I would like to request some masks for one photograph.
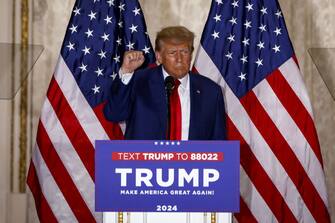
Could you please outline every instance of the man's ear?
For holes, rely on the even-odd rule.
[[[155,53],[156,59],[159,64],[162,64],[162,59],[161,55],[159,51],[155,51]]]

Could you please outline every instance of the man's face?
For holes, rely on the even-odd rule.
[[[172,76],[175,78],[179,79],[185,76],[189,71],[192,58],[192,53],[190,50],[187,42],[183,43],[175,43],[166,41],[162,43],[160,51],[156,51],[156,57],[159,63],[163,65],[164,69]]]

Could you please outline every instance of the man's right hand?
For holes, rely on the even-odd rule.
[[[125,73],[131,73],[133,72],[143,64],[145,60],[145,58],[142,51],[126,51],[124,54],[123,58],[123,62],[121,68],[122,72]]]

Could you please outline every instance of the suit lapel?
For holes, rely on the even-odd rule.
[[[167,106],[165,88],[164,83],[164,79],[161,66],[160,66],[156,68],[153,68],[153,72],[150,73],[149,85],[151,96],[153,99],[153,106],[156,110],[157,109],[160,122],[159,125],[162,126],[161,130],[165,130],[161,133],[165,136],[165,134],[167,126],[166,120],[167,114]]]
[[[200,113],[199,111],[201,107],[201,99],[200,101],[201,94],[201,90],[199,85],[194,77],[195,74],[191,74],[189,75],[190,79],[190,117],[189,136],[189,140],[192,140],[197,138],[197,120],[200,120]]]

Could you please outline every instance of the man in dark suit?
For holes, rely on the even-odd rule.
[[[164,139],[187,140],[221,140],[225,139],[225,120],[224,103],[221,88],[211,80],[201,75],[190,72],[190,66],[192,58],[193,48],[194,34],[184,27],[177,26],[164,28],[157,34],[156,41],[155,52],[157,60],[160,65],[159,67],[133,72],[142,65],[144,61],[144,57],[142,51],[129,51],[125,53],[119,74],[119,78],[114,81],[111,91],[111,97],[105,106],[104,113],[107,119],[114,122],[126,121],[126,127],[125,139],[138,139],[159,140]],[[164,82],[168,76],[172,76],[176,83],[170,97],[171,121],[167,122],[169,108],[167,99],[166,82]]]

